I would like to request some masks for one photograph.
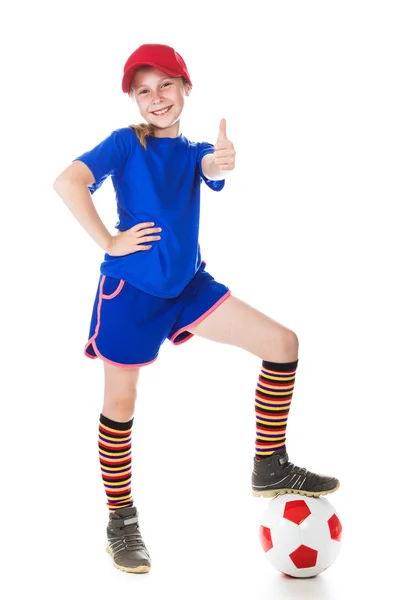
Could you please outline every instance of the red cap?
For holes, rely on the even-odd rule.
[[[122,89],[124,93],[128,93],[130,89],[131,84],[134,74],[138,68],[145,65],[149,65],[165,73],[170,76],[175,77],[183,76],[188,82],[191,88],[192,85],[186,65],[182,57],[170,46],[159,44],[144,44],[137,48],[131,55],[126,62],[124,68],[124,73],[122,81]]]

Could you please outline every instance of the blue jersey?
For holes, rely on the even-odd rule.
[[[161,227],[161,239],[150,242],[152,248],[116,258],[106,253],[100,267],[101,274],[121,279],[150,294],[165,298],[177,298],[201,266],[201,255],[199,241],[200,199],[200,184],[203,179],[212,190],[221,191],[226,180],[208,180],[201,169],[201,160],[205,154],[214,153],[214,146],[207,142],[191,142],[181,134],[175,138],[159,138],[151,136],[146,138],[147,150],[141,146],[132,127],[124,127],[113,131],[108,137],[92,149],[73,159],[84,162],[91,171],[95,180],[88,188],[92,194],[100,187],[106,178],[110,175],[115,192],[118,216],[117,229],[124,231],[139,223],[154,222],[154,227]]]

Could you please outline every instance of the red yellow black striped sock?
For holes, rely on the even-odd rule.
[[[256,458],[261,459],[271,455],[276,451],[285,448],[287,422],[294,386],[296,370],[298,364],[298,360],[288,363],[276,363],[263,360],[262,367],[255,393],[256,435]]]
[[[108,501],[107,505],[111,514],[116,508],[133,507],[133,500],[131,496],[131,434],[133,422],[133,417],[130,421],[123,423],[114,421],[100,414],[98,445],[102,477]]]

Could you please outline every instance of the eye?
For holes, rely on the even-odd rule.
[[[164,86],[168,86],[173,84],[171,82],[167,82],[162,85]],[[147,90],[143,90],[138,94],[140,95],[144,94]]]

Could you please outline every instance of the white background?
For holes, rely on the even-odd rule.
[[[2,516],[4,585],[8,598],[97,597],[175,598],[332,599],[376,596],[383,583],[396,586],[398,545],[398,420],[392,415],[398,404],[399,343],[398,236],[400,100],[399,71],[399,2],[392,1],[199,2],[114,2],[18,2],[2,14],[2,274]],[[139,510],[142,533],[154,564],[149,575],[139,576],[118,572],[105,552],[107,513],[97,454],[97,430],[103,391],[102,363],[83,357],[102,252],[82,230],[52,188],[53,180],[76,156],[94,146],[116,128],[142,121],[137,109],[121,89],[123,65],[133,50],[142,43],[171,44],[185,59],[194,87],[182,115],[181,132],[191,140],[216,142],[220,118],[227,118],[227,134],[237,150],[237,166],[218,195],[202,185],[201,248],[211,274],[228,285],[232,293],[297,332],[300,342],[299,364],[288,430],[288,448],[291,460],[308,468],[340,477],[341,489],[329,498],[344,524],[343,548],[335,565],[310,581],[285,579],[268,564],[258,540],[258,525],[269,500],[252,497],[250,484],[255,435],[254,392],[261,360],[242,350],[195,337],[178,348],[166,341],[156,362],[141,370],[133,433],[133,494]],[[96,206],[111,231],[117,219],[110,180],[94,196]]]

